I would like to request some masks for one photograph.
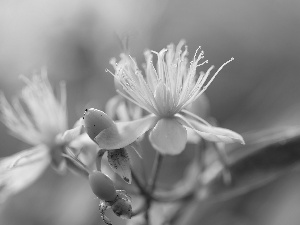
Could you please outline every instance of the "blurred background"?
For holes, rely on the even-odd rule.
[[[112,76],[105,72],[105,68],[112,69],[109,60],[113,57],[117,57],[122,52],[116,36],[129,35],[131,54],[140,64],[144,62],[143,51],[147,48],[158,51],[171,42],[176,44],[182,39],[186,39],[191,59],[200,44],[205,52],[205,58],[217,68],[233,56],[234,61],[225,67],[206,92],[210,105],[210,112],[222,126],[244,134],[270,128],[300,125],[300,35],[300,2],[296,0],[225,1],[219,0],[206,1],[190,0],[64,0],[30,0],[22,1],[2,0],[0,4],[0,89],[9,98],[17,93],[23,85],[18,78],[20,74],[29,75],[46,65],[51,83],[56,86],[60,80],[66,80],[67,86],[69,123],[70,128],[81,115],[86,107],[92,107],[104,110],[105,104],[115,93]],[[0,209],[0,225],[34,225],[40,224],[63,225],[102,224],[98,211],[98,202],[90,191],[87,183],[83,178],[70,174],[66,176],[59,176],[50,168],[40,179],[27,189],[13,197]],[[299,173],[293,173],[261,189],[232,200],[208,206],[194,205],[182,220],[182,224],[224,224],[288,225],[299,224],[300,216]],[[8,134],[4,125],[0,123],[0,158],[29,147]],[[176,168],[187,163],[191,158],[186,154],[172,159],[167,158],[160,179],[176,174]],[[109,211],[108,215],[115,224],[125,224],[125,220],[120,220]],[[146,168],[151,167],[152,154],[150,149],[146,161]]]

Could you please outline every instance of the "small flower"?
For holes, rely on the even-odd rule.
[[[11,156],[0,159],[0,202],[2,202],[11,195],[25,188],[38,178],[51,162],[57,169],[61,169],[65,162],[61,154],[65,146],[79,135],[82,128],[78,127],[65,133],[67,126],[66,91],[64,82],[60,84],[60,99],[56,99],[51,86],[48,80],[46,71],[42,70],[41,75],[34,75],[31,80],[23,76],[20,78],[27,84],[22,90],[20,96],[12,100],[12,106],[1,92],[0,94],[0,106],[1,120],[9,130],[12,135],[34,147],[20,152]]]
[[[207,83],[206,81],[210,73],[214,67],[212,66],[208,69],[206,73],[200,72],[199,78],[196,74],[196,68],[208,62],[199,62],[205,57],[202,50],[197,57],[198,47],[193,60],[188,65],[187,53],[187,46],[183,52],[181,51],[185,41],[181,41],[176,47],[172,44],[158,53],[153,51],[145,51],[146,65],[144,68],[146,76],[144,77],[138,68],[135,61],[129,56],[121,53],[121,60],[118,64],[112,59],[112,63],[115,69],[115,74],[112,73],[116,81],[120,83],[123,89],[117,90],[119,94],[142,108],[151,114],[140,119],[128,122],[118,122],[115,127],[109,128],[99,133],[95,140],[101,148],[108,149],[116,149],[121,148],[131,143],[147,131],[150,130],[149,138],[151,143],[154,148],[163,154],[169,154],[173,155],[178,154],[184,150],[187,140],[187,132],[185,127],[191,128],[199,135],[203,138],[209,141],[230,143],[231,142],[239,142],[244,144],[244,140],[239,134],[227,129],[212,126],[208,122],[185,109],[190,104],[196,100],[207,88],[223,67],[234,59],[233,58],[222,65]],[[155,69],[152,61],[153,53],[157,54],[157,65]]]

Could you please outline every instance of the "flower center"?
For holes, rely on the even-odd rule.
[[[228,63],[233,60],[233,58],[222,65],[206,85],[205,82],[211,71],[214,67],[212,65],[205,73],[201,71],[199,76],[196,75],[197,66],[198,67],[208,62],[206,61],[200,63],[200,60],[204,58],[204,52],[201,50],[197,57],[198,48],[194,56],[194,57],[189,66],[187,56],[188,53],[186,45],[184,51],[181,50],[185,43],[182,40],[176,47],[172,44],[158,53],[153,51],[147,51],[144,53],[146,60],[146,64],[144,68],[146,76],[144,77],[138,68],[134,59],[127,55],[121,53],[121,61],[117,64],[114,58],[111,62],[117,72],[114,74],[108,71],[115,77],[116,83],[121,84],[122,88],[117,90],[121,95],[128,99],[149,112],[161,117],[171,117],[180,111],[199,97],[203,93],[213,80],[221,69]],[[157,55],[157,64],[155,69],[152,61],[153,53]]]

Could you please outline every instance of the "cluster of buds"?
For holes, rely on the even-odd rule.
[[[110,220],[105,216],[105,210],[110,207],[111,207],[114,213],[118,216],[125,219],[130,219],[132,215],[132,208],[130,198],[125,191],[121,190],[116,190],[114,186],[113,182],[108,176],[103,173],[99,171],[95,170],[89,174],[89,183],[91,188],[93,192],[100,200],[99,208],[103,221],[107,224],[111,224]]]
[[[132,209],[131,202],[130,198],[124,190],[116,190],[112,180],[108,176],[101,172],[101,163],[102,157],[106,150],[103,151],[99,150],[96,160],[96,165],[98,170],[94,171],[89,174],[89,183],[91,188],[93,192],[100,200],[99,208],[103,221],[107,224],[111,224],[110,220],[105,216],[105,210],[111,207],[114,213],[118,216],[125,219],[130,219],[132,214]],[[91,108],[92,109],[86,109],[84,115],[84,124],[86,132],[92,140],[102,131],[110,127],[114,126],[113,120],[109,117],[102,111]],[[116,152],[119,157],[116,158],[112,158],[112,153],[107,155],[111,157],[112,162],[110,164],[112,168],[117,170],[117,166],[121,163],[123,158],[119,158],[123,155],[119,155],[118,153],[123,150],[116,149],[118,150],[111,150],[111,153]],[[130,180],[124,176],[123,179],[127,182]],[[114,166],[111,165],[114,163]]]

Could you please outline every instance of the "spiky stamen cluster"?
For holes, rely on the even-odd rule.
[[[201,71],[199,76],[197,77],[196,71],[198,67],[208,62],[207,60],[201,63],[200,62],[204,57],[204,52],[201,50],[197,57],[200,46],[197,50],[189,66],[187,57],[188,53],[186,45],[183,53],[181,49],[186,42],[182,41],[176,47],[172,44],[158,53],[153,51],[145,51],[146,65],[144,68],[146,76],[144,77],[138,68],[133,58],[124,54],[121,55],[121,60],[117,65],[114,58],[111,62],[114,67],[115,67],[116,73],[112,73],[115,78],[122,86],[124,90],[117,90],[120,94],[149,112],[154,114],[159,117],[171,117],[173,116],[195,100],[204,92],[224,66],[234,59],[232,58],[223,64],[206,84],[205,83],[210,73],[214,66],[211,66],[205,73]],[[157,65],[155,69],[152,61],[153,53],[157,55]]]
[[[27,84],[22,90],[19,98],[14,98],[11,105],[9,104],[4,95],[0,92],[0,104],[1,120],[9,129],[12,134],[19,139],[24,141],[29,144],[33,145],[54,143],[54,140],[57,134],[64,132],[67,128],[66,96],[66,91],[64,82],[60,84],[60,100],[56,99],[51,86],[47,78],[47,74],[45,70],[43,70],[41,76],[33,76],[31,80],[23,76],[20,78]]]

